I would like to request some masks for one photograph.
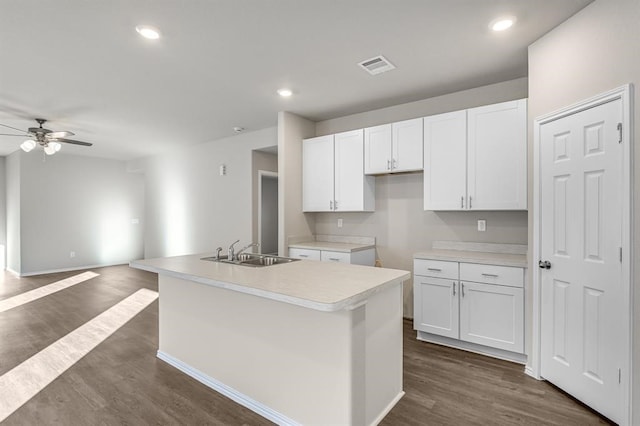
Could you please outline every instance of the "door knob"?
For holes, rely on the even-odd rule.
[[[538,264],[541,269],[549,269],[551,268],[551,264],[550,262],[545,260],[545,261],[540,260]]]

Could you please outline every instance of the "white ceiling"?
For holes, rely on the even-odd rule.
[[[254,130],[276,125],[278,111],[287,110],[317,121],[384,107],[520,77],[527,76],[527,46],[593,0],[97,0],[1,0],[0,5],[0,123],[23,129],[34,126],[36,116],[50,120],[47,129],[74,131],[74,138],[95,143],[91,148],[64,145],[65,152],[126,160],[156,154],[171,148],[210,141],[233,135],[233,126]],[[356,64],[381,53],[398,68],[390,72],[371,77]],[[487,26],[492,19],[504,14],[518,16],[517,26],[503,33],[492,33]],[[163,37],[155,42],[140,38],[134,28],[141,23],[160,28]],[[22,138],[0,136],[0,156],[16,151]],[[287,99],[277,97],[276,90],[284,85],[293,89],[294,96]]]

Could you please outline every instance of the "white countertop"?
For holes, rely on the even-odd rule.
[[[339,242],[317,241],[306,241],[304,242],[290,243],[288,248],[294,248],[318,250],[324,250],[338,252],[344,252],[349,253],[375,248],[375,244],[365,244],[343,243]]]
[[[525,268],[528,266],[527,261],[527,255],[515,254],[496,253],[472,251],[435,249],[433,250],[428,250],[414,254],[414,259],[424,259],[435,260],[456,261],[491,265],[519,267]]]
[[[289,263],[256,268],[252,267],[200,260],[212,254],[201,254],[131,261],[130,266],[135,268],[218,287],[318,310],[331,312],[349,308],[367,300],[369,296],[387,287],[399,284],[410,277],[410,273],[406,271],[330,262],[322,262],[301,260]]]

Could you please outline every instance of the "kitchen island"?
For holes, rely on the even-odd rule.
[[[130,266],[159,274],[159,342],[158,357],[205,384],[278,424],[333,425],[376,425],[404,394],[402,387],[402,282],[410,277],[410,272],[345,264],[301,261],[256,268],[201,260],[204,254],[132,261]]]

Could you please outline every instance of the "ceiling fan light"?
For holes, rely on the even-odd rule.
[[[36,142],[30,139],[25,141],[20,145],[20,147],[24,152],[28,152],[32,150],[36,146]]]
[[[44,147],[44,152],[48,155],[54,155],[56,152],[56,150],[54,146],[53,147],[51,142]]]
[[[49,146],[53,147],[54,151],[55,152],[61,151],[60,150],[62,145],[60,143],[56,142],[49,142]]]

